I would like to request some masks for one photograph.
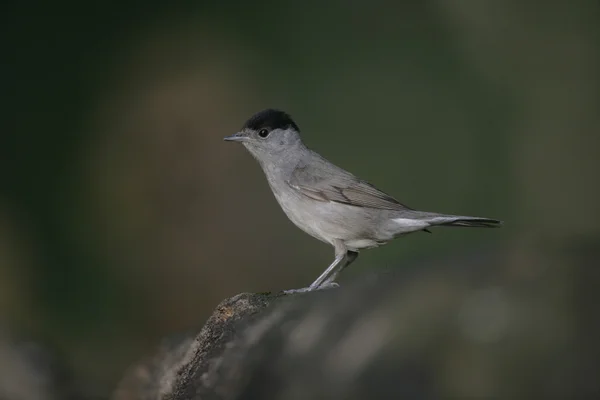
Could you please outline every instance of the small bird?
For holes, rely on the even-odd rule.
[[[305,146],[301,139],[298,126],[287,113],[272,108],[254,114],[239,131],[223,140],[241,142],[260,164],[276,199],[287,216],[298,227],[310,235],[334,247],[335,259],[319,277],[308,287],[284,291],[290,293],[310,291],[338,286],[335,280],[340,272],[356,259],[360,250],[381,246],[399,236],[418,231],[428,231],[428,227],[441,226],[472,227],[499,227],[503,222],[494,219],[466,216],[460,216],[418,211],[408,207],[372,185],[330,162]]]

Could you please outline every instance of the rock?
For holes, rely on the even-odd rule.
[[[594,397],[600,394],[597,378],[600,374],[597,339],[600,333],[594,305],[600,298],[589,282],[599,282],[595,255],[574,256],[567,250],[554,254],[492,254],[482,258],[408,270],[371,277],[360,283],[335,289],[291,296],[267,294],[242,294],[222,302],[196,336],[190,335],[164,345],[156,356],[133,368],[115,394],[114,400],[137,399],[249,399],[273,400],[320,399],[358,399],[505,398],[509,399]]]
[[[115,393],[114,399],[161,399],[181,397],[192,382],[196,382],[207,390],[212,390],[211,381],[208,376],[210,366],[216,364],[225,350],[225,347],[235,339],[238,322],[242,320],[250,321],[253,315],[265,309],[273,303],[281,299],[282,295],[268,293],[260,294],[254,294],[242,293],[221,302],[216,308],[214,312],[197,335],[190,333],[175,336],[165,339],[154,356],[150,357],[139,364],[131,368]]]

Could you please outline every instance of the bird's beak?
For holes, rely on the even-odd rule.
[[[226,137],[223,139],[226,141],[236,141],[240,142],[242,141],[246,141],[248,138],[247,134],[246,134],[242,132],[238,132],[234,134]]]

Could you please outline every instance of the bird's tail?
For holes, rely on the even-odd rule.
[[[502,225],[502,221],[494,219],[486,218],[465,216],[443,215],[437,215],[425,220],[432,226],[439,226],[462,227],[471,227],[494,228],[500,227]]]

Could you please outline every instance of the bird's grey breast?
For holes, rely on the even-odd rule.
[[[299,161],[292,170],[270,170],[267,174],[267,179],[278,202],[285,213],[294,224],[310,235],[326,243],[332,243],[334,239],[345,239],[357,225],[353,224],[351,220],[354,214],[343,211],[347,206],[327,201],[319,200],[306,195],[303,191],[298,190],[295,186],[294,176],[302,172],[309,161],[304,159]],[[313,178],[318,180],[322,177],[304,176],[309,180]]]
[[[273,164],[264,167],[264,171],[270,187],[278,203],[286,215],[294,224],[307,233],[316,238],[326,242],[330,242],[323,235],[318,227],[319,223],[318,209],[320,205],[316,204],[314,200],[307,198],[292,188],[288,182],[295,166],[285,166]]]

